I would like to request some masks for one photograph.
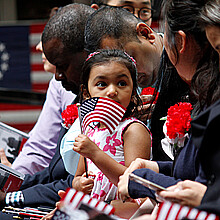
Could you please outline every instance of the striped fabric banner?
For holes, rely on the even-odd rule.
[[[162,203],[161,203],[158,210],[156,220],[178,220],[182,219],[197,220],[219,220],[219,217],[214,214],[208,213],[204,211],[201,211],[195,208],[191,208],[186,206],[182,206],[176,203],[172,203],[167,201]]]
[[[31,77],[32,91],[39,92],[46,92],[48,85],[48,83],[52,76],[52,74],[44,71],[44,69],[42,61],[42,56],[41,52],[36,50],[36,46],[39,42],[41,38],[41,35],[43,31],[45,24],[43,23],[39,23],[41,24],[34,24],[30,25],[29,32],[30,55],[31,71],[30,76],[31,74]]]
[[[124,107],[115,101],[111,99],[100,97],[93,97],[95,98],[88,99],[84,101],[80,107],[80,116],[82,128],[83,132],[85,133],[87,126],[93,122],[100,122],[104,124],[111,134],[113,132],[118,125],[122,118],[126,110]]]
[[[61,200],[62,204],[62,208],[60,208],[60,210],[66,213],[67,213],[72,210],[77,209],[82,204],[88,205],[90,207],[95,209],[99,212],[109,215],[113,214],[115,210],[114,207],[102,201],[97,200],[96,198],[92,198],[88,195],[82,192],[74,190],[76,189],[70,188],[66,190],[66,194],[65,195]]]
[[[27,32],[27,36],[26,40],[28,47],[28,51],[27,55],[18,55],[24,50],[21,50],[20,41],[16,38],[15,34],[18,34],[17,31],[20,25],[9,26],[5,26],[6,30],[14,33],[15,40],[7,41],[0,37],[0,45],[4,45],[5,51],[8,51],[3,54],[8,54],[9,61],[8,62],[8,70],[4,72],[3,80],[8,79],[8,84],[1,85],[3,88],[22,89],[27,89],[27,80],[21,80],[18,70],[19,59],[29,59],[28,67],[24,69],[24,65],[20,66],[23,68],[20,72],[22,73],[28,69],[28,73],[27,74],[30,80],[29,91],[46,93],[49,81],[52,77],[52,73],[48,73],[44,71],[42,60],[42,55],[40,51],[36,51],[36,46],[39,42],[41,38],[41,35],[45,25],[45,23],[39,23],[35,24],[25,25],[27,30],[25,33],[21,33],[22,36]],[[28,132],[32,129],[38,118],[42,108],[42,106],[37,106],[20,104],[10,103],[0,103],[0,121],[25,132]],[[16,80],[12,88],[12,80],[11,76],[15,76],[13,75],[17,75],[20,80]],[[15,51],[16,56],[12,57],[10,50],[12,44]],[[14,71],[10,76],[9,71]],[[3,37],[7,33],[2,33]],[[6,61],[6,55],[5,58]],[[15,66],[15,68],[12,67]]]

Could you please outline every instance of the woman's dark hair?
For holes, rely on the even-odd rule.
[[[185,101],[190,102],[194,105],[194,96],[191,96],[190,88],[188,84],[181,79],[176,69],[172,63],[171,63],[165,50],[164,50],[162,55],[157,81],[156,90],[160,91],[158,99],[154,110],[151,118],[152,146],[153,160],[169,160],[168,156],[163,152],[161,145],[161,141],[164,137],[163,131],[163,127],[164,121],[161,121],[160,118],[166,116],[168,108],[176,103]],[[200,13],[204,0],[186,0],[182,1],[176,0],[164,0],[162,6],[162,15],[164,19],[166,34],[168,43],[174,54],[176,59],[176,63],[178,63],[179,59],[177,47],[177,34],[180,29],[186,34],[187,42],[193,38],[198,45],[202,51],[207,43],[206,37],[204,32],[200,28],[198,21],[198,16]]]
[[[194,113],[198,113],[214,103],[215,102],[220,98],[220,84],[219,63],[219,56],[217,52],[213,49],[211,45],[210,44],[207,50],[206,48],[206,52],[205,55],[200,61],[197,70],[192,79],[191,84],[191,90],[197,101],[198,102],[194,105],[194,109],[193,111]]]
[[[219,63],[219,56],[217,52],[213,49],[211,45],[209,45],[207,50],[205,56],[200,62],[201,64],[193,78],[192,83],[192,90],[194,94],[197,98],[200,109],[201,110],[209,106],[215,102],[220,98],[220,86]],[[202,30],[205,30],[205,27],[210,26],[215,26],[220,27],[220,17],[219,8],[220,0],[213,0],[207,2],[201,11],[199,17],[199,23]]]
[[[164,121],[159,119],[167,115],[168,108],[179,102],[193,102],[189,98],[189,94],[190,90],[189,85],[181,79],[175,68],[170,61],[167,54],[164,49],[161,58],[160,67],[158,73],[158,75],[156,87],[156,91],[159,91],[159,96],[152,114],[150,126],[151,126],[152,140],[152,146],[153,160],[166,160],[164,161],[171,160],[162,149],[161,146],[161,141],[164,137],[163,128]]]
[[[204,6],[202,11],[200,15],[200,24],[202,28],[205,28],[207,26],[215,26],[219,27],[220,25],[220,9],[219,11],[220,4],[220,0],[211,0],[213,1],[208,1],[205,6]]]
[[[115,62],[125,65],[126,67],[129,71],[130,72],[133,83],[133,90],[132,95],[134,98],[134,100],[130,102],[130,103],[124,116],[124,118],[128,117],[132,115],[136,116],[138,112],[136,108],[142,104],[142,103],[139,96],[137,94],[137,71],[135,62],[133,58],[129,56],[126,52],[124,52],[121,50],[113,49],[115,50],[99,50],[89,55],[84,64],[82,71],[81,80],[81,84],[84,86],[82,87],[80,97],[81,103],[83,99],[82,94],[83,90],[86,89],[86,90],[89,95],[88,86],[88,82],[90,74],[92,67],[104,64],[106,63]]]
[[[176,0],[164,0],[162,6],[162,10],[161,10],[164,21],[166,31],[167,37],[168,42],[176,57],[177,63],[178,61],[178,53],[176,45],[176,35],[180,29],[181,30],[186,34],[187,41],[188,40],[190,40],[190,37],[193,37],[198,45],[202,48],[206,45],[206,39],[205,32],[200,29],[198,17],[201,11],[201,10],[205,3],[205,0],[186,0],[182,1]]]

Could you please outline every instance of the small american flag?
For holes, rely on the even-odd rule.
[[[219,220],[219,217],[214,214],[211,214],[204,211],[200,211],[199,209],[191,208],[186,206],[182,206],[176,203],[166,202],[168,201],[161,203],[158,211],[157,214],[156,220],[165,220],[163,219],[170,220],[188,219],[199,220]]]
[[[95,98],[88,99],[84,101],[80,107],[80,114],[82,129],[83,133],[85,133],[87,127],[90,123],[95,122],[100,122],[104,124],[111,134],[119,124],[126,110],[124,107],[115,101],[111,99],[100,97],[93,97]]]
[[[107,215],[111,215],[114,213],[115,209],[114,207],[108,204],[103,201],[99,201],[98,199],[94,198],[92,198],[88,195],[80,191],[76,191],[76,190],[72,188],[68,188],[66,191],[66,193],[62,199],[61,198],[62,204],[61,212],[62,211],[67,214],[70,212],[68,211],[74,210],[79,208],[81,204],[84,204],[96,210],[101,213],[103,213]]]

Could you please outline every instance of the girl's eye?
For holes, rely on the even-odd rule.
[[[106,83],[104,82],[99,82],[95,85],[98,87],[105,87],[106,85]]]
[[[127,84],[125,81],[121,81],[117,84],[120,86],[126,86]]]

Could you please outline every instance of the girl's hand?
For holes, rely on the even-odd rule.
[[[74,147],[73,145],[73,150],[85,157],[90,159],[95,155],[95,151],[98,150],[100,150],[98,146],[85,135],[84,134],[80,134],[79,136],[75,138],[75,142],[73,143]]]
[[[86,173],[85,173],[81,176],[76,176],[73,181],[72,183],[72,187],[78,191],[81,191],[86,194],[91,194],[94,184],[94,176],[95,176],[90,170],[89,174],[88,172],[89,178],[86,178]]]
[[[207,188],[208,187],[198,182],[187,180],[180,182],[175,185],[168,188],[169,191],[163,191],[157,192],[158,195],[163,198],[170,201],[178,203],[184,206],[188,206],[193,207],[199,206],[204,195],[206,191]]]

